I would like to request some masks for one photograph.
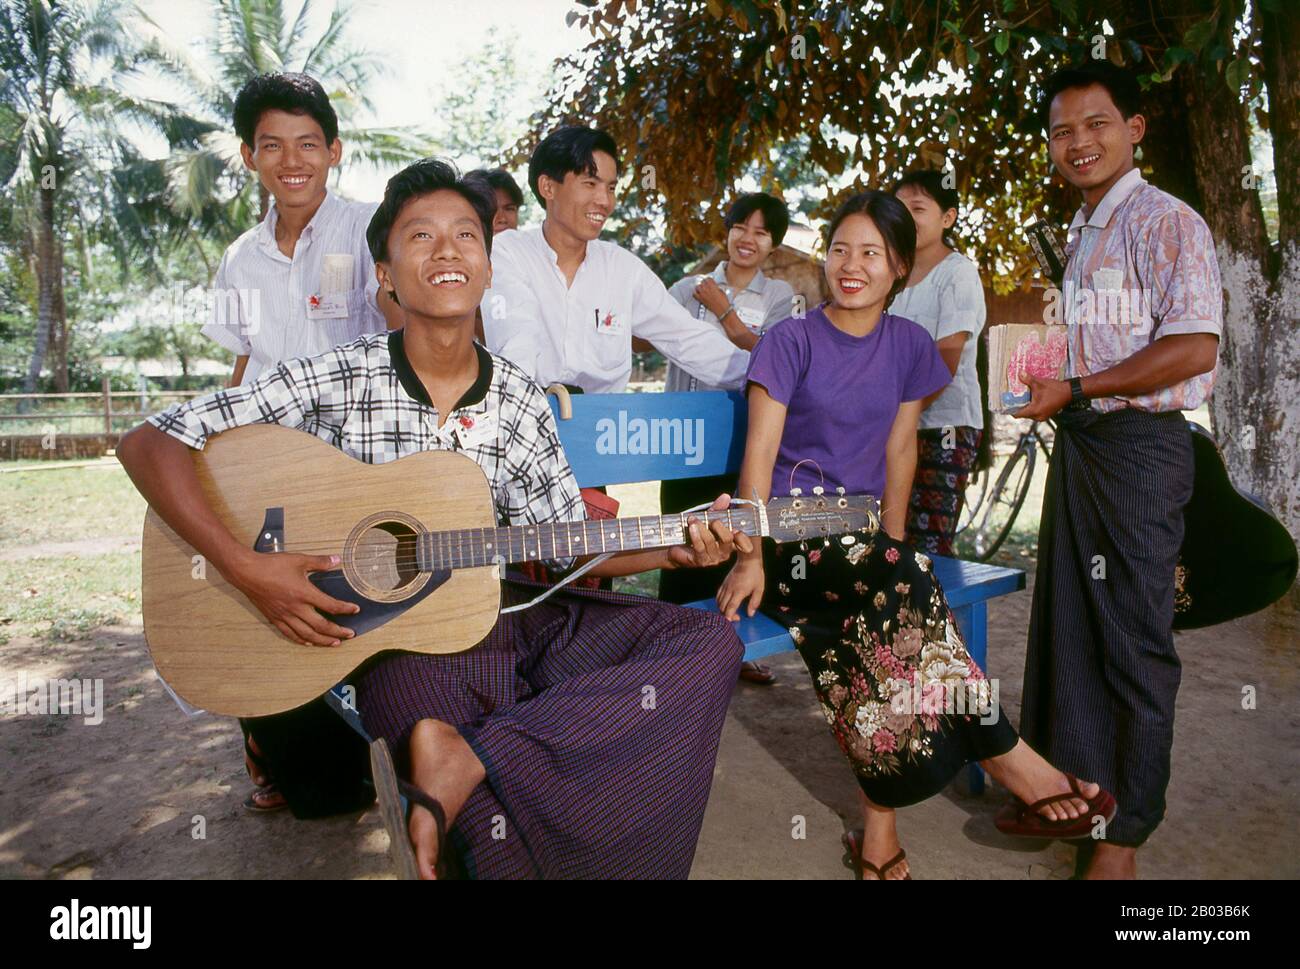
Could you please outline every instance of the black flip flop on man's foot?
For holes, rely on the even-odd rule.
[[[247,760],[254,767],[249,776],[258,787],[246,797],[243,803],[244,808],[255,813],[272,813],[288,808],[288,803],[282,792],[277,788],[267,769],[265,759],[251,746],[251,736],[246,734],[244,738],[244,746]]]
[[[257,788],[247,796],[243,803],[244,808],[255,813],[272,813],[288,808],[288,803],[284,796],[274,784],[269,784]]]
[[[437,859],[434,872],[439,880],[447,877],[452,870],[447,854],[446,815],[441,804],[421,789],[398,779],[386,741],[380,737],[371,743],[370,754],[373,781],[381,813],[390,841],[390,854],[398,870],[399,879],[416,881],[419,877],[414,848],[410,840],[409,827],[411,810],[417,804],[429,810],[435,821],[437,836]],[[403,809],[402,798],[407,800]]]

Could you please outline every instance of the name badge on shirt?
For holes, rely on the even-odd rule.
[[[498,432],[497,416],[493,410],[480,413],[467,413],[454,418],[455,426],[454,433],[462,448],[467,449],[484,445],[495,440]]]
[[[1120,290],[1123,285],[1124,275],[1122,269],[1096,269],[1092,275],[1093,290],[1100,292],[1108,292]]]
[[[612,311],[602,313],[598,308],[594,313],[596,332],[602,335],[621,335],[625,333],[625,324],[623,320],[615,315]]]
[[[336,293],[316,294],[306,297],[308,319],[313,320],[343,319],[348,317],[348,295],[345,291]]]
[[[757,308],[746,306],[737,306],[736,309],[737,314],[743,324],[753,332],[758,333],[762,326],[764,321],[764,314],[762,310]]]

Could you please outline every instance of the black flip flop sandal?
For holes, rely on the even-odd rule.
[[[880,880],[887,880],[887,873],[907,859],[905,851],[901,849],[893,858],[878,867],[861,856],[861,829],[854,829],[843,833],[842,842],[846,850],[845,863],[856,872],[858,879],[862,880],[864,870],[868,870]],[[912,880],[910,872],[901,880]]]
[[[415,853],[409,837],[409,823],[411,810],[417,804],[429,810],[436,822],[438,859],[434,872],[439,879],[447,877],[452,868],[447,857],[446,814],[441,804],[421,789],[398,778],[386,741],[381,737],[371,743],[370,750],[372,775],[381,813],[390,841],[390,855],[402,880],[418,880],[419,876]]]
[[[253,813],[274,813],[288,808],[288,802],[274,784],[269,784],[256,789],[247,796],[243,803],[243,807]],[[269,806],[258,804],[258,795],[266,796],[271,794],[279,795],[280,801]]]

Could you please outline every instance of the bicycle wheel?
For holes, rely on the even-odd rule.
[[[971,531],[971,541],[977,561],[988,561],[997,551],[1007,538],[1028,493],[1032,478],[1036,456],[1032,442],[1017,448],[998,476]]]
[[[977,521],[985,500],[990,492],[992,479],[991,468],[971,473],[968,480],[954,537],[961,534]]]

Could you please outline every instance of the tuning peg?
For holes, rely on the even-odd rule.
[[[835,488],[836,493],[841,495],[845,494],[845,489],[842,485]]]
[[[791,497],[796,497],[801,496],[802,492],[802,488],[794,487],[796,488],[791,488],[790,493]]]
[[[813,491],[814,495],[822,495],[824,492],[824,487],[820,486],[814,486]]]

